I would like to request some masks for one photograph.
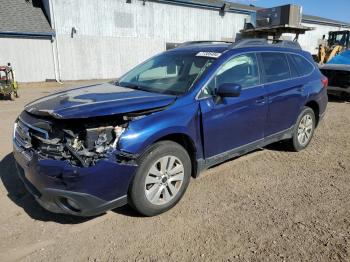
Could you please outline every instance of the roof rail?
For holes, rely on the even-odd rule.
[[[242,39],[231,44],[230,48],[236,48],[248,46],[267,45],[268,43],[266,39],[258,38],[249,38],[245,39]]]
[[[282,41],[277,41],[274,45],[279,47],[283,47],[288,48],[298,49],[302,50],[302,49],[299,43],[295,41],[285,40],[280,40]]]
[[[242,39],[238,41],[233,43],[230,47],[232,50],[232,48],[236,48],[252,46],[263,46],[272,45],[278,47],[290,48],[297,49],[301,50],[302,49],[299,43],[294,41],[286,40],[273,40],[272,44],[268,42],[268,40],[261,38],[248,38],[246,39]]]
[[[231,44],[234,42],[228,41],[223,41],[207,40],[203,40],[201,41],[188,41],[180,44],[176,47],[182,47],[191,45],[200,44],[209,44],[222,43],[226,43]]]

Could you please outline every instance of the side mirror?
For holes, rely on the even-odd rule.
[[[224,83],[220,85],[216,93],[217,96],[224,97],[236,97],[240,96],[241,91],[242,89],[241,85],[232,83]]]

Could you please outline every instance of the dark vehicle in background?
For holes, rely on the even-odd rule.
[[[127,73],[114,84],[107,83],[78,88],[48,96],[28,104],[18,118],[14,126],[14,153],[20,176],[27,188],[43,207],[53,212],[84,216],[96,215],[128,203],[143,215],[152,216],[166,211],[173,207],[185,193],[191,177],[197,177],[204,169],[277,141],[283,140],[297,151],[306,148],[312,139],[316,127],[326,112],[327,100],[327,80],[319,71],[310,54],[294,46],[272,45],[255,40],[245,41],[233,44],[204,42],[185,44],[149,59]]]
[[[334,58],[334,62],[334,63],[328,63],[324,65],[320,66],[320,69],[323,75],[324,75],[328,78],[329,82],[328,90],[328,94],[340,97],[341,98],[350,101],[350,51],[345,51]],[[335,63],[336,62],[339,62],[339,64]],[[349,64],[344,64],[347,62]]]
[[[319,46],[319,55],[320,69],[323,74],[327,77],[329,81],[328,94],[334,95],[346,99],[350,101],[350,35],[350,30],[345,30],[343,31],[339,31],[329,32],[327,42]]]

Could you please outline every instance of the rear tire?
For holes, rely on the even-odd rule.
[[[151,146],[138,160],[138,168],[129,190],[129,199],[131,206],[144,216],[153,216],[167,211],[177,204],[184,194],[189,184],[191,173],[191,160],[186,150],[180,145],[172,141],[160,141]]]
[[[350,102],[350,94],[349,93],[343,96],[346,101],[349,102]]]
[[[293,136],[291,140],[290,139],[290,144],[293,150],[296,151],[300,151],[306,148],[309,144],[312,139],[314,132],[316,124],[316,120],[314,111],[310,108],[308,107],[304,107],[297,120],[293,131]]]

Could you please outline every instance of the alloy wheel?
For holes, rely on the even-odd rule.
[[[299,124],[298,129],[298,142],[301,144],[299,145],[305,146],[310,140],[312,135],[313,129],[313,119],[311,115],[307,114],[303,116]]]
[[[181,161],[177,157],[168,155],[161,158],[154,162],[147,174],[145,182],[145,191],[146,197],[151,204],[158,205],[162,205],[166,204],[172,200],[176,196],[180,189],[183,183],[184,179],[184,167]]]

